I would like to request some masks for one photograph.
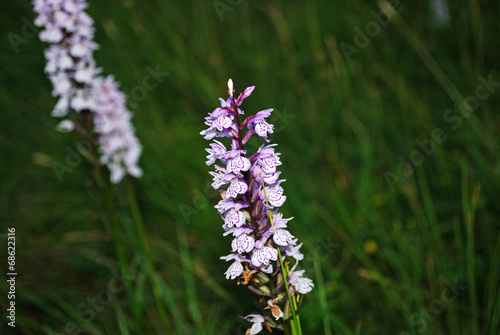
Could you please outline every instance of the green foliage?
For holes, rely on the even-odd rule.
[[[246,289],[222,277],[227,265],[218,258],[230,251],[230,241],[222,236],[221,221],[213,207],[219,197],[211,191],[201,130],[206,113],[218,105],[217,97],[224,97],[227,78],[232,77],[237,91],[256,84],[256,89],[244,107],[250,113],[274,106],[277,131],[272,137],[282,155],[287,200],[282,212],[295,217],[289,228],[304,244],[304,266],[317,285],[299,309],[304,334],[484,334],[500,334],[500,229],[499,223],[500,155],[498,136],[500,92],[498,87],[472,112],[446,114],[464,97],[475,96],[480,77],[498,82],[498,2],[450,1],[451,25],[438,25],[427,1],[402,1],[400,15],[348,58],[342,53],[342,42],[355,46],[356,26],[363,31],[381,9],[373,1],[242,1],[220,16],[213,5],[231,1],[90,1],[89,13],[96,19],[97,61],[106,74],[114,74],[129,98],[138,135],[145,150],[140,162],[145,175],[134,183],[157,275],[155,281],[168,315],[165,321],[159,314],[129,207],[125,185],[116,186],[117,205],[124,213],[119,219],[122,228],[120,242],[127,255],[127,277],[119,274],[111,227],[89,163],[83,159],[59,180],[51,164],[67,164],[68,151],[77,151],[78,135],[56,133],[50,82],[44,75],[43,44],[23,27],[33,16],[29,1],[2,1],[1,39],[0,142],[0,212],[2,243],[8,226],[17,228],[16,330],[8,329],[3,317],[0,329],[21,334],[63,334],[76,325],[85,334],[235,334],[245,329],[235,316],[258,312]],[[170,73],[142,98],[138,93],[149,68]],[[108,299],[99,296],[115,278],[123,282],[124,289]],[[0,292],[6,292],[5,270],[0,273]],[[0,299],[2,311],[8,301],[4,294]],[[23,39],[13,47],[13,34]]]

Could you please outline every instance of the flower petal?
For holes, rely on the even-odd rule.
[[[240,227],[245,223],[246,219],[246,218],[244,213],[240,211],[235,209],[231,209],[228,213],[225,218],[225,222],[228,227],[234,227],[232,226]]]
[[[244,181],[236,179],[232,179],[230,186],[228,188],[226,193],[227,197],[235,198],[239,194],[243,194],[247,192],[248,190],[248,186]]]
[[[224,115],[219,115],[215,121],[213,122],[212,127],[216,127],[219,131],[223,131],[223,129],[228,128],[232,125],[232,121],[231,120],[228,116]]]
[[[226,279],[230,279],[232,280],[240,276],[243,271],[243,267],[242,265],[239,261],[235,261],[228,269],[225,273],[226,277]]]
[[[232,241],[232,247],[233,251],[237,251],[239,253],[247,252],[247,253],[252,251],[255,245],[255,240],[250,236],[246,234],[242,234],[236,238]]]
[[[249,333],[247,332],[250,335],[254,335],[259,333],[263,329],[262,324],[261,322],[257,322],[259,323],[254,323],[251,328]]]
[[[230,172],[240,173],[240,171],[248,171],[251,165],[251,163],[249,159],[245,157],[241,156],[237,156],[229,161],[227,165],[227,171]]]
[[[273,238],[274,242],[279,245],[282,246],[286,246],[292,242],[293,236],[290,232],[285,229],[279,229],[274,233]]]
[[[269,129],[266,122],[259,122],[255,124],[255,131],[259,136],[263,137],[267,137],[267,133]]]
[[[279,207],[283,205],[286,200],[286,196],[281,195],[278,193],[274,192],[269,194],[268,195],[268,200],[271,205],[275,207]]]

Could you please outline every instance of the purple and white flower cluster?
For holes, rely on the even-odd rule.
[[[253,291],[266,298],[268,307],[277,321],[283,317],[283,307],[287,303],[282,273],[287,273],[291,296],[310,292],[314,285],[310,279],[303,277],[304,270],[296,271],[297,263],[305,257],[300,253],[301,244],[289,231],[287,225],[292,218],[285,219],[279,209],[287,199],[281,185],[285,180],[280,178],[278,168],[281,164],[279,153],[275,151],[276,144],[263,145],[254,153],[248,153],[244,146],[254,133],[269,143],[268,134],[274,132],[274,126],[267,121],[273,109],[267,109],[247,117],[241,123],[240,118],[244,113],[239,107],[254,90],[254,86],[248,87],[236,98],[233,83],[229,78],[228,85],[229,99],[218,98],[222,104],[207,116],[205,123],[209,128],[200,133],[206,140],[213,140],[208,149],[207,165],[215,165],[215,171],[210,173],[213,178],[212,187],[220,191],[222,199],[215,207],[224,221],[223,227],[225,231],[224,235],[231,235],[233,239],[231,245],[232,253],[221,258],[232,262],[225,274],[227,279],[239,279],[240,283],[247,285]],[[249,334],[257,334],[262,328],[262,324],[273,327],[280,327],[277,323],[269,322],[269,317],[250,315],[246,319],[254,323]],[[295,262],[291,270],[284,272],[278,260],[278,251],[279,247],[284,263]],[[230,148],[214,138],[230,138]],[[215,164],[219,160],[220,165]]]
[[[125,95],[118,90],[118,85],[112,76],[104,77],[98,75],[102,71],[97,67],[93,55],[98,46],[93,40],[95,30],[92,19],[85,11],[87,4],[85,0],[33,0],[34,10],[38,15],[35,21],[36,25],[44,28],[39,35],[41,40],[51,44],[45,51],[45,55],[47,62],[45,70],[53,85],[52,95],[60,98],[51,114],[55,117],[61,117],[66,118],[58,124],[57,129],[61,131],[68,132],[76,128],[78,124],[76,115],[90,114],[99,149],[101,163],[106,165],[111,173],[110,178],[113,183],[118,183],[127,173],[136,177],[141,176],[142,172],[138,165],[138,160],[142,149],[135,135],[134,129],[131,123],[132,113],[126,108]]]
[[[115,184],[123,178],[126,173],[136,177],[141,177],[142,171],[137,164],[142,150],[140,143],[135,135],[135,131],[131,122],[132,114],[126,107],[126,98],[123,92],[118,89],[118,84],[114,79],[112,75],[105,77],[97,77],[94,81],[94,93],[97,105],[94,115],[94,130],[99,136],[99,147],[101,155],[100,159],[102,164],[107,165],[110,170],[111,174],[110,178]]]

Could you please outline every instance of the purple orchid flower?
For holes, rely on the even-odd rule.
[[[207,165],[213,165],[218,159],[223,166],[215,165],[215,172],[210,172],[214,181],[211,185],[221,193],[222,199],[215,207],[223,220],[224,236],[232,235],[231,254],[221,258],[233,262],[225,273],[226,278],[233,280],[239,277],[239,282],[249,287],[253,292],[271,297],[267,302],[267,306],[276,320],[285,318],[283,312],[286,302],[283,281],[283,270],[278,259],[278,249],[286,260],[295,259],[297,263],[288,275],[291,294],[304,294],[310,292],[314,285],[311,280],[303,277],[304,270],[295,271],[298,261],[304,259],[300,251],[301,245],[288,229],[288,224],[293,218],[285,219],[279,209],[286,201],[282,184],[285,180],[279,179],[280,173],[277,168],[282,165],[280,153],[276,152],[276,144],[263,145],[251,155],[245,148],[246,143],[255,133],[269,143],[268,134],[274,132],[274,126],[267,121],[274,109],[266,109],[240,120],[244,112],[238,107],[254,92],[255,86],[248,87],[236,97],[231,78],[226,89],[229,95],[227,100],[219,98],[222,107],[218,107],[205,118],[205,124],[209,127],[199,133],[206,139],[213,141],[208,149]],[[246,334],[257,334],[263,329],[263,325],[267,327],[282,329],[282,326],[266,316],[256,315],[249,315],[245,319],[253,323]],[[224,144],[214,138],[230,138],[231,150]]]

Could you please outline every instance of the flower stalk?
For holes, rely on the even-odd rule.
[[[125,179],[125,183],[127,191],[127,196],[134,225],[136,227],[142,253],[146,263],[146,267],[150,281],[152,286],[155,303],[158,310],[159,317],[163,325],[168,325],[170,322],[164,305],[162,301],[162,292],[158,277],[157,277],[149,244],[145,231],[142,216],[137,201],[131,178],[128,175]]]

